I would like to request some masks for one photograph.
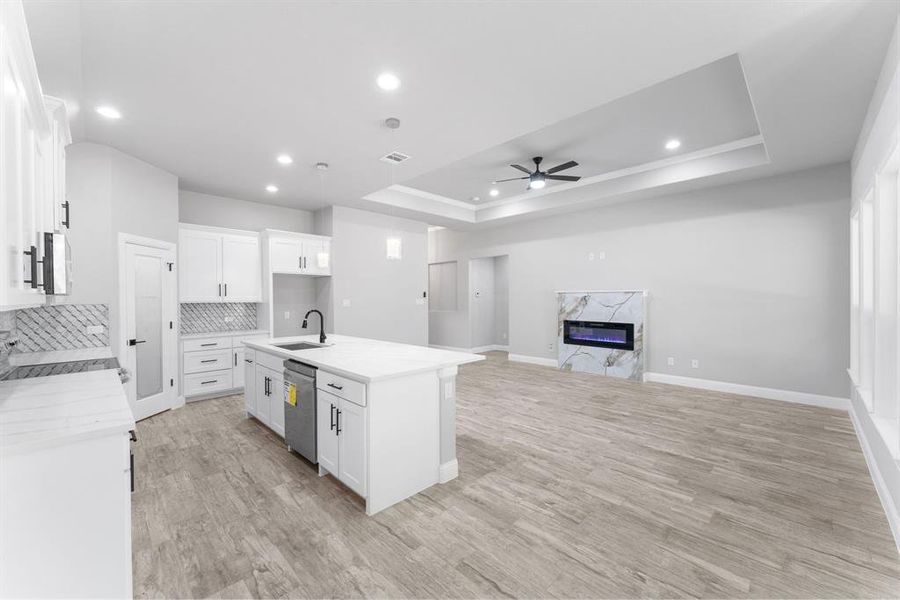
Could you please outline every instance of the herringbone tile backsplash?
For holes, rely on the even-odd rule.
[[[181,303],[180,308],[181,321],[180,326],[181,334],[209,333],[211,332],[253,330],[257,328],[257,305],[253,303]]]
[[[56,305],[17,310],[15,320],[16,336],[19,340],[15,352],[35,352],[77,349],[109,346],[109,330],[108,304],[73,304],[71,305]],[[86,327],[94,325],[102,326],[102,333],[86,334]]]

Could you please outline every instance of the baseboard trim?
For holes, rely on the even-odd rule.
[[[508,357],[510,361],[553,367],[558,367],[558,360],[542,357],[536,357],[527,355],[515,354],[510,353]]]
[[[439,468],[439,483],[446,483],[458,477],[458,462],[457,458],[441,464]]]
[[[857,412],[860,403],[851,401],[849,413],[867,465],[869,472],[888,522],[898,553],[900,553],[900,514],[895,503],[869,438]],[[889,468],[898,469],[898,464],[893,459],[889,450],[885,447],[882,453],[887,455],[884,461]],[[870,419],[867,410],[862,418]],[[871,423],[870,429],[875,430],[875,424]],[[880,437],[876,442],[881,442]]]
[[[508,346],[500,345],[488,345],[470,348],[467,348],[430,344],[429,347],[439,349],[461,352],[475,353],[479,353],[493,351],[508,351]]]
[[[662,383],[707,390],[762,398],[848,411],[850,407],[849,399],[781,389],[762,387],[660,373],[646,372],[643,377],[644,382]]]
[[[461,352],[470,352],[470,349],[467,348],[448,346],[432,344],[429,344],[429,347],[432,348],[452,351]]]

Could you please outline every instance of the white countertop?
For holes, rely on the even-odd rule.
[[[329,334],[326,341],[327,347],[306,350],[292,351],[277,347],[271,344],[296,342],[300,341],[318,343],[318,335],[296,336],[244,342],[250,348],[298,361],[356,380],[367,382],[438,370],[443,368],[485,360],[484,356],[466,352],[461,352],[333,334]]]
[[[182,334],[178,337],[183,340],[188,339],[198,339],[210,337],[231,336],[267,335],[269,334],[268,330],[262,329],[256,329],[254,330],[232,330],[208,332],[200,333]]]
[[[0,382],[0,455],[31,450],[71,441],[115,433],[125,433],[135,428],[135,421],[117,370],[102,370]]]

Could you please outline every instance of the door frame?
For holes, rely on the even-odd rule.
[[[126,267],[126,251],[129,244],[147,247],[172,252],[173,262],[173,271],[177,270],[177,262],[178,256],[176,243],[127,233],[119,232],[117,246],[118,272],[118,327],[116,344],[114,348],[120,364],[124,367],[125,363],[124,357],[126,349],[123,338],[126,327],[126,308],[127,299],[125,281],[127,276]],[[166,307],[173,323],[172,334],[163,345],[164,350],[168,352],[169,359],[165,364],[167,371],[176,383],[174,390],[175,397],[172,408],[178,408],[185,405],[185,398],[181,393],[181,379],[178,367],[178,333],[180,329],[178,305],[178,275],[175,271],[173,282],[167,298],[163,305],[165,311]]]

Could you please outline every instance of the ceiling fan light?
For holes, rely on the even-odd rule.
[[[545,187],[546,181],[542,178],[535,178],[530,181],[529,185],[529,189],[541,189]]]

